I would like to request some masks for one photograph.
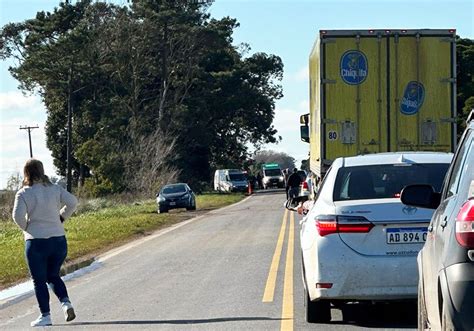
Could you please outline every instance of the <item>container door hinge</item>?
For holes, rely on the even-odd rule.
[[[457,118],[440,118],[440,121],[444,123],[455,123],[457,122],[456,119]]]
[[[457,40],[455,38],[447,37],[442,37],[444,38],[440,38],[441,43],[442,42],[446,42],[453,43]]]
[[[439,81],[442,83],[455,83],[457,82],[456,78],[444,78]]]

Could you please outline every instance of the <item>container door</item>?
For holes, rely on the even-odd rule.
[[[451,42],[449,38],[441,36],[393,36],[390,40],[390,127],[390,143],[392,151],[424,150],[429,151],[452,151],[453,114],[452,95],[452,81]]]
[[[325,39],[323,45],[324,59],[323,86],[326,98],[322,100],[323,106],[323,131],[326,150],[324,159],[333,161],[336,157],[387,151],[387,137],[386,133],[387,121],[385,109],[387,101],[386,72],[387,44],[384,38],[375,36],[362,38],[354,37],[344,37]]]

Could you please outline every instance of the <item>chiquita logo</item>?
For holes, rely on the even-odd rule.
[[[357,85],[362,83],[366,78],[368,74],[368,66],[367,59],[364,53],[356,50],[349,50],[344,53],[341,58],[340,63],[340,71],[341,77],[346,84],[353,85]]]
[[[425,94],[425,90],[423,84],[419,82],[415,81],[410,81],[407,85],[405,89],[403,97],[401,102],[400,109],[401,113],[408,115],[413,115],[417,113],[420,109],[423,103]]]

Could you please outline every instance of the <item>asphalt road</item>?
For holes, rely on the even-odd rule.
[[[241,203],[209,213],[204,216],[121,248],[101,257],[98,262],[82,275],[66,281],[78,318],[72,322],[66,324],[54,296],[51,305],[54,329],[114,330],[118,329],[203,330],[293,330],[416,329],[416,304],[365,305],[355,304],[345,306],[343,310],[333,309],[331,324],[307,324],[304,320],[303,291],[301,279],[299,244],[299,216],[282,208],[285,197],[283,191],[266,191],[254,195]],[[31,321],[38,316],[35,299],[32,295],[0,308],[0,329],[26,329]]]

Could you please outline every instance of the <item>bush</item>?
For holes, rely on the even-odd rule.
[[[12,220],[11,215],[12,213],[15,194],[17,192],[8,190],[3,190],[5,191],[0,191],[0,222],[3,221],[10,221]]]
[[[104,197],[114,193],[115,189],[110,181],[106,180],[100,183],[96,183],[95,178],[87,178],[84,182],[84,186],[77,188],[76,192],[74,192],[77,196],[85,198],[91,198]]]
[[[153,196],[145,196],[141,194],[136,194],[128,192],[129,193],[123,193],[94,198],[79,196],[79,203],[75,215],[77,215],[89,212],[94,212],[104,208],[115,207],[119,205],[123,205],[130,204],[139,205],[144,203],[144,201],[149,201],[155,197]]]
[[[188,182],[188,184],[193,191],[198,194],[200,194],[204,192],[209,192],[213,191],[213,189],[210,184],[210,183],[203,181],[192,181],[192,180]]]

